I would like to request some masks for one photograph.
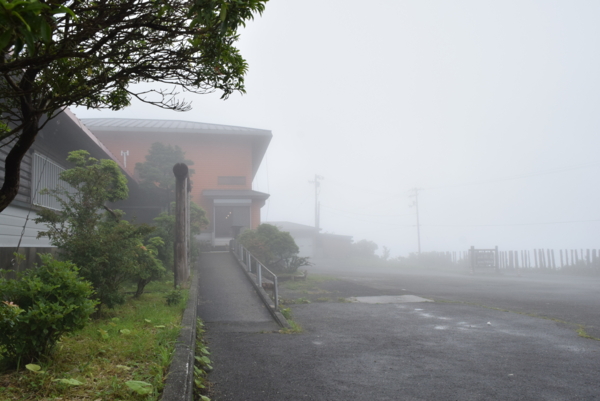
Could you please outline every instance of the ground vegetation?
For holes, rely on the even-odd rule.
[[[74,164],[73,168],[62,172],[60,178],[66,184],[46,191],[54,196],[60,204],[62,210],[42,209],[35,221],[46,224],[48,229],[38,235],[48,237],[51,243],[61,251],[61,257],[72,262],[79,267],[81,276],[92,283],[99,306],[105,305],[111,308],[124,302],[122,287],[128,280],[135,279],[142,292],[147,280],[161,278],[159,273],[165,270],[158,264],[156,248],[160,242],[149,239],[146,247],[142,241],[154,230],[151,226],[133,224],[123,219],[120,211],[112,210],[105,206],[107,202],[112,202],[126,198],[128,194],[126,179],[115,162],[111,160],[98,160],[91,157],[87,151],[75,151],[70,153],[68,161]]]
[[[143,295],[138,298],[129,297],[126,302],[105,313],[101,318],[92,320],[81,332],[63,335],[51,356],[20,370],[0,370],[0,400],[84,400],[159,400],[180,329],[180,324],[185,304],[182,300],[169,307],[165,301],[165,295],[171,291],[174,282],[165,280],[150,283]],[[135,286],[127,287],[127,291],[135,291]]]
[[[254,230],[247,230],[241,234],[238,238],[241,244],[245,247],[259,260],[270,269],[276,272],[293,273],[297,271],[299,267],[310,265],[309,257],[298,257],[299,249],[293,238],[289,232],[280,231],[277,227],[269,224],[261,224]]]
[[[41,255],[42,264],[33,269],[26,270],[15,279],[5,279],[0,276],[0,360],[4,366],[19,367],[36,361],[49,354],[63,335],[69,334],[84,328],[95,309],[96,302],[90,299],[93,293],[92,285],[79,277],[77,268],[73,263],[55,260],[49,255]]]

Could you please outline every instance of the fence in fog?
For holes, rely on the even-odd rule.
[[[510,270],[522,269],[544,271],[558,270],[571,271],[587,271],[600,273],[600,249],[535,249],[531,250],[498,250],[498,263],[499,269]],[[419,259],[425,263],[437,265],[455,265],[469,267],[471,266],[470,255],[469,250],[464,251],[444,252],[427,252],[420,254]]]

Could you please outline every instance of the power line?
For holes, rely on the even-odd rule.
[[[408,215],[409,214],[395,215],[386,214],[384,215],[375,215],[371,214],[359,213],[351,211],[348,211],[332,207],[327,205],[321,204],[321,207],[332,210],[349,214],[370,217],[403,217]]]

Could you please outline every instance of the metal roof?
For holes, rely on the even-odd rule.
[[[181,133],[199,134],[222,135],[238,135],[261,136],[272,137],[272,132],[268,130],[236,126],[223,125],[179,120],[145,119],[111,118],[84,118],[80,120],[92,131],[96,130],[105,132],[109,131],[128,132],[158,132]]]

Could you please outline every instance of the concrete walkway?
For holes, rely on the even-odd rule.
[[[211,333],[220,332],[272,332],[280,329],[248,280],[232,255],[228,252],[209,252],[201,254],[198,271],[199,277],[197,316],[201,318],[208,327]]]

